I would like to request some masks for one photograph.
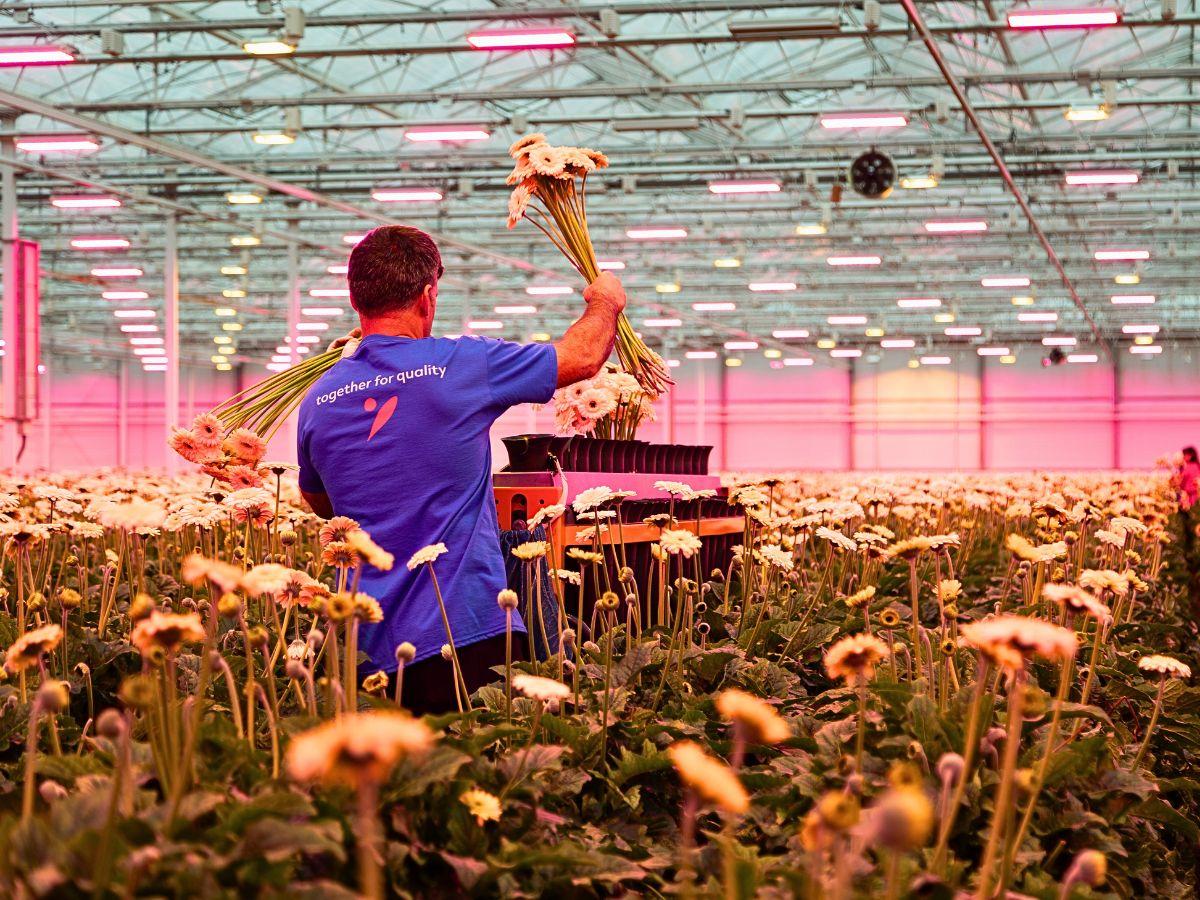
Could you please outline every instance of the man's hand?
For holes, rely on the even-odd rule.
[[[620,281],[610,272],[602,272],[583,292],[583,297],[590,307],[594,303],[611,305],[615,313],[623,312],[626,304],[626,295]]]
[[[341,348],[342,352],[341,358],[346,358],[353,355],[356,351],[361,340],[362,335],[362,331],[360,327],[356,327],[346,335],[331,342],[326,349],[326,352]]]

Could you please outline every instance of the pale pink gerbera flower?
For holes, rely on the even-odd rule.
[[[526,153],[533,147],[537,145],[546,143],[546,136],[544,133],[534,132],[520,138],[510,146],[509,152],[511,157],[515,159]]]
[[[264,457],[266,450],[266,445],[262,438],[249,429],[239,428],[228,435],[223,442],[222,446],[226,453],[237,460],[252,465],[256,464]]]
[[[559,149],[552,147],[547,144],[540,144],[530,148],[528,152],[529,163],[537,174],[553,177],[558,177],[563,174],[566,163],[566,159]]]
[[[263,488],[264,481],[257,471],[249,466],[242,465],[228,468],[224,472],[222,478],[234,491],[246,488]]]
[[[580,415],[584,418],[592,420],[598,420],[611,413],[616,409],[617,404],[615,399],[608,393],[602,390],[593,388],[585,392],[579,401],[578,408]]]
[[[210,447],[220,446],[224,436],[223,426],[219,418],[210,413],[197,416],[193,421],[191,431],[202,445]]]
[[[519,184],[513,191],[509,198],[507,227],[512,230],[524,215],[535,193],[533,181],[527,179]]]
[[[198,463],[208,458],[209,447],[203,445],[192,431],[186,429],[174,428],[168,440],[168,445],[178,454],[190,462]]]
[[[298,735],[292,739],[287,752],[287,770],[293,779],[299,781],[320,781],[326,784],[344,784],[354,787],[367,783],[382,783],[402,756],[421,756],[434,746],[435,735],[423,722],[400,712],[377,711],[350,713]]]
[[[274,519],[274,514],[267,504],[249,506],[235,509],[232,516],[235,522],[244,525],[248,520],[252,525],[261,526],[266,525]]]
[[[198,613],[175,614],[171,613],[164,613],[156,610],[140,621],[131,633],[130,642],[144,653],[148,652],[155,647],[160,647],[169,654],[175,654],[184,643],[193,643],[203,641],[206,635]]]
[[[319,531],[319,540],[322,546],[337,541],[345,541],[351,532],[360,530],[360,526],[354,519],[344,516],[334,516],[322,525]]]

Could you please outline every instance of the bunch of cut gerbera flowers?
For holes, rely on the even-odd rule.
[[[595,377],[558,390],[554,395],[555,423],[560,433],[629,440],[634,439],[641,422],[656,420],[652,404],[656,396],[645,391],[633,376],[619,371],[611,364],[606,364],[605,368]]]
[[[509,150],[517,165],[506,181],[516,186],[510,198],[508,226],[511,230],[523,217],[531,222],[547,236],[589,284],[601,274],[588,230],[585,199],[586,178],[590,172],[607,167],[608,159],[603,153],[585,148],[550,146],[543,133],[532,133],[515,142]],[[645,391],[656,397],[672,383],[665,362],[639,338],[623,313],[618,320],[616,348],[623,369],[636,378]]]

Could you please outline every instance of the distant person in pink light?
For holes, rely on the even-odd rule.
[[[1174,480],[1175,485],[1179,493],[1179,500],[1183,509],[1188,510],[1192,508],[1200,498],[1200,460],[1196,447],[1190,446],[1182,449],[1182,461],[1178,466]]]

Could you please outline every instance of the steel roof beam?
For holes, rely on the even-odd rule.
[[[694,33],[686,32],[653,35],[589,36],[576,35],[571,51],[591,49],[619,49],[644,46],[661,47],[680,45],[742,45],[765,42],[780,42],[778,37],[747,37],[724,32]],[[386,46],[345,46],[314,48],[299,47],[283,59],[327,59],[349,57],[423,56],[481,52],[463,40],[450,43],[427,42]],[[236,53],[211,51],[202,53],[126,54],[119,56],[86,56],[75,59],[74,66],[96,66],[176,64],[198,62],[244,62],[256,59],[269,60],[274,57],[253,57],[244,52]],[[911,35],[907,28],[855,29],[851,28],[815,37],[800,35],[788,38],[789,41],[877,40],[883,38],[908,39]],[[1004,23],[984,21],[934,26],[930,27],[931,33],[942,36],[966,34],[1007,34],[1009,30]],[[1200,25],[1200,15],[1173,19],[1122,20],[1122,26],[1136,29],[1192,27]],[[210,25],[204,31],[220,26]]]

